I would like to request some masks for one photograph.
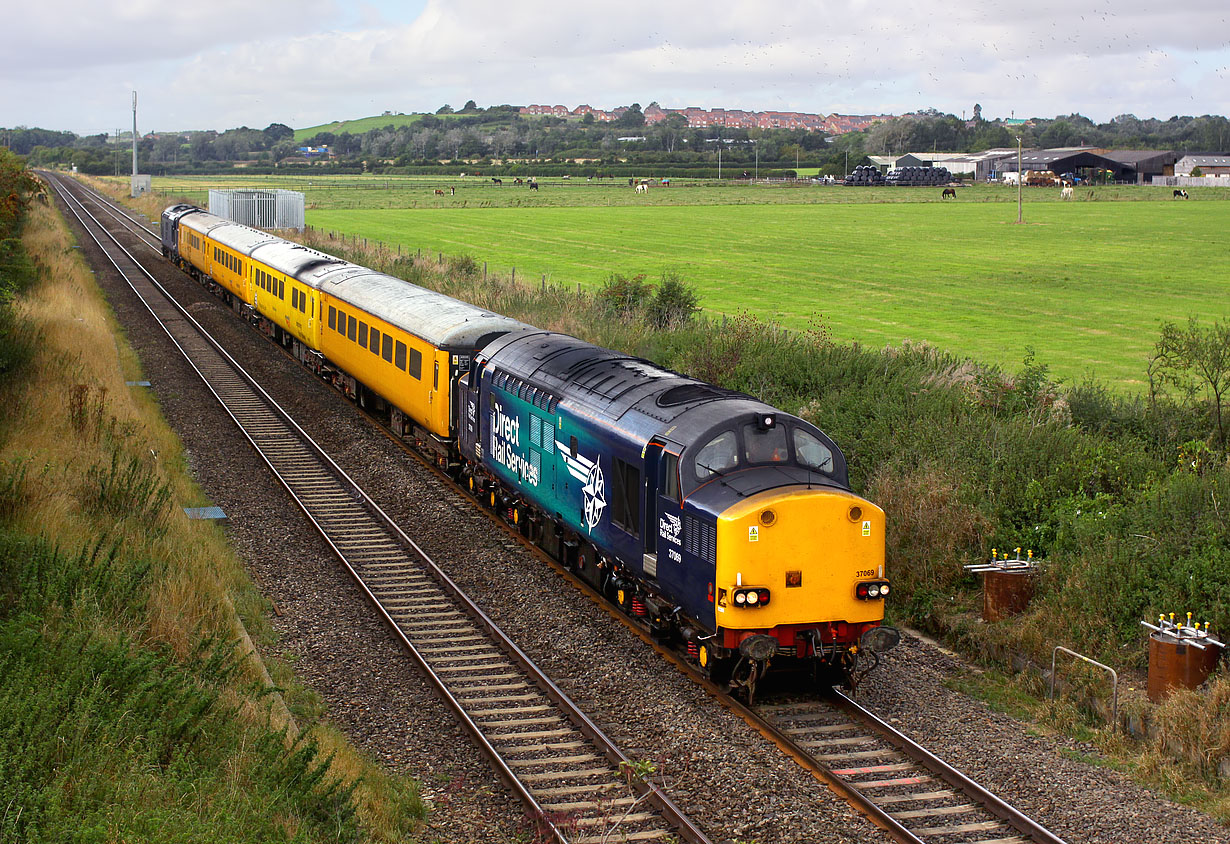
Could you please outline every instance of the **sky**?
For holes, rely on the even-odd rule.
[[[630,103],[852,114],[904,113],[929,108],[967,117],[979,102],[984,118],[1052,117],[1078,112],[1100,123],[1124,114],[1165,119],[1175,115],[1230,114],[1230,3],[1225,0],[1035,0],[1029,4],[982,0],[964,4],[887,4],[858,0],[631,0],[561,3],[548,0],[374,0],[360,4],[320,0],[215,0],[182,4],[171,0],[2,0],[10,27],[0,68],[0,127],[27,126],[92,134],[132,128],[132,92],[137,90],[139,132],[267,126],[276,122],[299,128],[390,112],[433,112],[443,105],[556,104],[610,109]]]

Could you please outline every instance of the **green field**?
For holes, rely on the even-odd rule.
[[[1052,202],[1027,204],[1024,225],[1016,225],[1015,203],[950,203],[747,205],[683,205],[402,210],[309,211],[309,224],[431,254],[469,254],[501,273],[515,266],[519,277],[596,288],[612,273],[658,275],[673,270],[699,289],[704,307],[713,313],[749,312],[791,328],[805,329],[820,315],[838,340],[855,340],[876,347],[918,341],[1015,369],[1031,346],[1053,373],[1073,381],[1091,373],[1118,389],[1138,389],[1144,381],[1146,361],[1162,321],[1230,316],[1230,255],[1216,234],[1230,225],[1230,202]]]
[[[208,187],[282,187],[306,192],[309,225],[433,255],[469,255],[501,274],[515,267],[519,278],[594,289],[612,274],[645,274],[652,280],[671,270],[699,289],[704,307],[713,314],[749,312],[791,328],[806,329],[819,314],[839,340],[855,340],[876,347],[922,341],[1015,371],[1030,346],[1053,373],[1071,382],[1091,373],[1120,391],[1141,389],[1146,361],[1164,320],[1230,317],[1230,256],[1220,238],[1230,222],[1230,189],[1191,189],[1191,201],[1174,201],[1168,188],[1125,186],[1078,190],[1076,201],[1062,202],[1056,189],[1024,189],[1024,225],[1017,225],[1016,188],[984,185],[958,188],[958,200],[941,201],[939,188],[843,188],[800,183],[746,184],[676,179],[638,195],[623,180],[540,179],[540,191],[471,175],[466,177],[394,176],[175,177],[155,179],[155,190],[205,203]]]

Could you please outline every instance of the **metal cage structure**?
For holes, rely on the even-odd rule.
[[[209,212],[237,223],[261,229],[291,229],[302,231],[305,225],[305,196],[302,192],[285,190],[234,189],[230,190],[210,189],[209,194]]]

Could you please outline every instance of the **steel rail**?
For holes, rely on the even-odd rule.
[[[480,624],[497,643],[556,704],[587,738],[599,748],[618,772],[634,769],[632,762],[496,625],[379,507],[274,401],[186,311],[170,300],[177,311],[177,318],[190,325],[245,382],[247,387],[291,429],[313,453],[314,458],[328,466],[375,517],[425,564],[439,584]],[[213,393],[336,554],[370,602],[376,606],[381,615],[495,765],[498,772],[560,842],[568,840],[530,790],[525,787],[448,686],[398,624],[396,618],[353,564],[347,551],[336,542],[289,479],[249,432],[249,427],[210,380],[150,302],[137,290],[132,280],[67,200],[84,228],[113,263]],[[709,841],[653,782],[636,781],[631,784],[686,840],[700,843]],[[117,240],[115,244],[165,298],[170,296]],[[100,229],[106,229],[79,201],[71,197]],[[56,182],[57,191],[66,197],[68,193]]]

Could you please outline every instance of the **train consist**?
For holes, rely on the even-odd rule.
[[[560,334],[548,332],[185,205],[166,208],[161,219],[162,253],[212,288],[239,312],[369,411],[384,416],[393,432],[411,441],[521,532],[717,680],[751,693],[771,661],[809,667],[826,681],[850,681],[875,661],[859,661],[897,643],[896,631],[881,624],[890,587],[884,568],[884,512],[850,491],[844,457],[832,440],[811,424],[756,400]]]

